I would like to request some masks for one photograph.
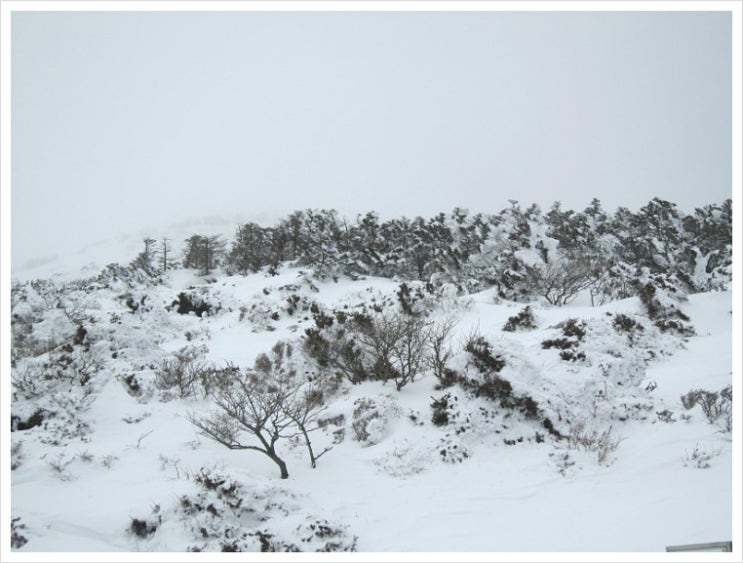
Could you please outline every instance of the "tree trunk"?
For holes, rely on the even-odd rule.
[[[280,471],[280,479],[288,479],[289,475],[286,463],[273,451],[265,451],[266,455],[279,467]]]

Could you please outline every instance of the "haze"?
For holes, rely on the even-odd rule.
[[[687,210],[731,197],[731,21],[728,13],[452,13],[235,13],[29,12],[12,15],[12,266],[78,248],[107,237],[202,215],[273,217],[301,208],[333,208],[350,217],[373,208],[385,216],[427,216],[459,206],[475,211],[497,212],[512,199],[547,206],[559,199],[565,208],[582,209],[596,196],[608,211],[622,205],[635,210],[657,195]]]

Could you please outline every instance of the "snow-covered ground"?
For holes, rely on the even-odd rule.
[[[296,341],[314,324],[309,305],[339,309],[394,296],[400,284],[386,279],[312,281],[298,269],[284,268],[279,275],[215,276],[212,284],[183,269],[165,275],[161,285],[131,289],[118,282],[95,291],[79,288],[70,295],[96,321],[87,329],[103,368],[91,379],[93,401],[80,417],[90,428],[76,436],[43,425],[12,432],[11,514],[25,542],[16,552],[102,552],[185,551],[190,548],[217,549],[236,531],[269,530],[273,537],[309,550],[328,547],[327,538],[307,523],[325,522],[340,546],[368,552],[663,552],[669,545],[733,540],[733,445],[730,431],[708,421],[699,405],[687,410],[680,397],[695,388],[718,391],[733,383],[731,293],[726,291],[694,295],[680,305],[697,332],[687,339],[660,333],[648,322],[636,297],[591,308],[585,299],[561,308],[532,303],[537,329],[504,333],[502,326],[525,305],[494,301],[492,291],[466,296],[440,294],[431,318],[454,318],[452,367],[468,369],[462,344],[475,333],[484,337],[507,363],[501,374],[517,393],[533,397],[543,411],[536,421],[457,387],[437,388],[438,381],[429,371],[397,392],[392,382],[345,383],[327,403],[324,416],[336,420],[313,433],[313,445],[332,447],[312,469],[301,445],[285,439],[279,447],[289,467],[289,479],[279,480],[276,465],[258,452],[228,449],[199,433],[188,415],[211,412],[212,400],[198,395],[182,399],[151,384],[159,363],[187,345],[201,350],[203,362],[249,366],[279,340]],[[584,320],[587,334],[577,348],[587,354],[584,361],[566,361],[540,343],[559,334],[558,324],[570,319]],[[218,310],[202,318],[166,309],[181,291],[200,291]],[[603,453],[567,438],[570,429],[606,434],[613,446]],[[432,423],[432,400],[447,394],[456,402],[447,426]],[[643,325],[632,348],[610,323],[621,314]],[[66,320],[49,318],[33,328],[49,340],[65,340]],[[363,440],[354,425],[364,402],[375,415]],[[19,399],[10,409],[22,419],[34,413],[35,401]],[[240,484],[230,492],[205,485],[205,475]],[[551,437],[541,422],[547,414],[566,438]],[[133,374],[147,391],[136,397],[124,381]],[[127,293],[145,306],[132,312],[121,297]],[[131,531],[135,521],[154,527],[140,536]],[[286,312],[286,299],[298,296],[296,312]],[[248,513],[229,504],[237,497]],[[20,360],[17,370],[33,365]]]

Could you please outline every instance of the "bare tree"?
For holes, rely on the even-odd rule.
[[[170,239],[164,236],[160,244],[160,251],[162,259],[162,271],[166,272],[170,264],[168,257],[171,250]]]
[[[259,378],[255,372],[238,373],[233,385],[216,391],[214,401],[219,410],[213,415],[200,418],[191,413],[188,418],[205,435],[230,449],[251,450],[262,453],[268,457],[279,467],[281,479],[286,479],[289,475],[286,463],[280,456],[277,450],[277,444],[281,438],[288,437],[289,429],[295,423],[283,407],[288,397],[287,391]],[[246,433],[257,440],[257,444],[247,444],[243,435]]]
[[[422,317],[406,315],[396,311],[384,311],[374,316],[359,315],[355,320],[353,337],[367,357],[374,377],[384,381],[393,380],[398,391],[408,383],[414,381],[416,375],[420,374],[427,352],[428,335],[431,323]]]
[[[298,431],[302,436],[305,442],[312,469],[316,468],[317,460],[323,455],[332,449],[332,446],[327,446],[318,454],[315,453],[309,436],[309,433],[319,428],[318,419],[319,415],[323,410],[323,395],[321,391],[313,386],[295,394],[291,401],[288,401],[285,407],[286,412],[296,425]]]
[[[451,372],[447,367],[447,363],[453,354],[452,349],[448,346],[450,334],[457,322],[455,318],[451,317],[447,317],[431,325],[428,335],[429,352],[425,359],[426,364],[432,371],[435,377],[443,384],[447,383]]]
[[[596,262],[586,259],[563,259],[542,264],[526,266],[526,274],[528,282],[534,291],[543,297],[552,305],[561,306],[570,303],[580,291],[587,289],[593,285],[598,275],[598,268]]]
[[[280,440],[301,435],[304,439],[312,467],[316,467],[317,459],[331,449],[326,447],[320,454],[315,454],[308,434],[318,428],[317,418],[322,408],[322,393],[292,375],[274,377],[267,375],[265,371],[251,370],[244,371],[234,367],[228,367],[230,384],[218,386],[214,393],[214,401],[219,410],[208,417],[198,417],[191,412],[189,419],[206,436],[231,449],[241,449],[257,451],[269,457],[279,468],[282,480],[289,477],[287,465],[277,450]],[[252,437],[253,443],[247,441]]]

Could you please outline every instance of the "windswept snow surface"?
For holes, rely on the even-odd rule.
[[[56,443],[43,425],[12,433],[12,445],[19,447],[19,462],[11,477],[11,516],[24,526],[18,531],[28,540],[18,551],[59,552],[183,551],[204,544],[195,517],[184,510],[183,495],[195,498],[199,489],[192,477],[205,468],[239,481],[257,516],[253,526],[292,538],[301,524],[319,518],[343,528],[359,552],[659,552],[672,545],[732,539],[732,435],[706,419],[699,406],[686,411],[680,397],[695,387],[717,391],[732,383],[730,291],[693,295],[682,306],[698,333],[685,340],[646,329],[641,370],[602,376],[599,364],[610,365],[619,339],[606,320],[619,313],[643,319],[640,301],[631,299],[596,307],[574,305],[558,308],[532,303],[538,329],[507,334],[501,327],[525,305],[494,302],[492,292],[443,299],[434,314],[458,318],[451,346],[460,351],[467,336],[479,332],[508,362],[501,375],[520,393],[529,393],[563,431],[580,420],[601,432],[609,429],[618,446],[599,464],[597,453],[551,437],[539,422],[506,412],[484,398],[472,398],[459,388],[436,389],[437,379],[428,372],[397,392],[391,383],[345,384],[327,406],[327,415],[344,415],[346,421],[312,434],[317,448],[333,445],[312,470],[302,447],[286,442],[281,446],[291,477],[280,481],[275,464],[257,452],[228,449],[199,434],[187,414],[210,412],[213,404],[200,396],[184,399],[154,389],[149,397],[133,397],[121,379],[135,372],[146,382],[155,365],[185,345],[205,346],[204,361],[249,366],[279,340],[297,339],[314,323],[308,309],[287,315],[282,308],[291,293],[326,307],[351,307],[381,295],[394,296],[399,284],[387,279],[312,281],[295,269],[283,269],[279,275],[215,276],[212,284],[184,270],[166,274],[164,284],[146,288],[149,312],[130,313],[122,304],[120,288],[102,289],[87,296],[89,311],[98,321],[89,331],[117,349],[105,351],[105,372],[97,374],[95,400],[84,415],[91,432]],[[554,325],[571,318],[587,321],[587,363],[567,362],[540,344],[560,331]],[[205,318],[165,310],[180,292],[190,287],[205,288],[207,299],[222,308]],[[373,399],[381,415],[364,443],[355,437],[351,419],[359,399]],[[457,397],[462,417],[444,428],[431,423],[431,401],[447,392]],[[128,532],[134,519],[157,521],[157,531],[143,538]],[[468,453],[460,463],[445,463],[440,452],[447,447]],[[31,405],[18,402],[12,412],[27,415]],[[451,361],[457,367],[466,362],[459,351]],[[226,521],[229,509],[215,505]],[[199,514],[199,523],[218,516]]]

